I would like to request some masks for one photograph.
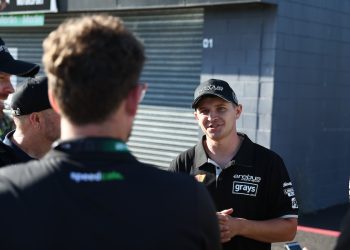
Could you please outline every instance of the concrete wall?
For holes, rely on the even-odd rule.
[[[272,118],[271,147],[280,153],[283,157],[294,181],[302,210],[306,212],[323,208],[348,201],[349,180],[350,170],[349,164],[350,152],[350,65],[350,1],[286,0],[278,2],[277,14],[276,47],[274,75],[274,94]]]
[[[273,85],[275,34],[275,8],[270,6],[256,5],[252,6],[244,6],[238,7],[234,6],[222,8],[207,8],[205,11],[203,37],[202,70],[201,82],[211,78],[216,78],[226,80],[235,91],[239,101],[243,106],[243,114],[238,122],[238,129],[243,132],[247,133],[251,139],[267,147],[270,147],[271,128],[271,119],[273,96]]]

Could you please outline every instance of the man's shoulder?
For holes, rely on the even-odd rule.
[[[196,146],[193,146],[190,148],[180,153],[177,157],[177,158],[182,159],[193,159],[195,155],[196,147],[197,149],[198,144],[194,145]]]
[[[198,144],[196,144],[196,145],[180,153],[176,158],[171,161],[169,169],[172,172],[184,172],[189,173],[192,166],[193,166],[196,156],[196,151],[198,151]]]
[[[244,140],[245,146],[244,148],[250,151],[250,150],[254,152],[255,156],[261,158],[267,158],[271,159],[272,158],[281,159],[280,155],[271,149],[268,148],[260,144],[254,142],[250,140],[248,136],[245,135],[245,139]]]
[[[42,163],[46,161],[45,160],[42,162],[38,160],[32,160],[28,162],[14,163],[4,166],[0,169],[0,182],[4,180],[5,179],[10,180],[13,185],[25,185],[33,180],[37,179],[37,175],[43,177],[45,172],[49,173],[50,171],[47,167],[47,165]]]

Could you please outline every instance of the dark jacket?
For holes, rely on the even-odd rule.
[[[125,144],[116,140],[103,138],[87,138],[60,143],[41,160],[11,166],[0,169],[0,249],[46,249],[113,249],[172,250],[221,249],[218,224],[213,203],[205,188],[188,175],[178,175],[160,170],[153,166],[142,163],[130,154]]]

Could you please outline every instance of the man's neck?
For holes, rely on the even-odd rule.
[[[122,132],[123,131],[123,127],[122,123],[118,123],[117,121],[109,120],[105,121],[101,123],[94,123],[83,125],[76,125],[63,118],[61,120],[61,140],[68,140],[80,138],[85,137],[107,137],[119,139],[125,141],[129,138],[127,134]]]
[[[221,166],[223,167],[227,165],[226,164],[230,162],[236,154],[241,144],[241,139],[239,135],[235,132],[229,137],[224,138],[218,141],[211,140],[210,138],[206,137],[206,141],[203,141],[204,147],[209,157]]]

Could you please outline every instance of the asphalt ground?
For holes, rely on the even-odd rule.
[[[350,204],[342,204],[318,211],[312,213],[299,215],[299,224],[297,234],[293,241],[299,242],[302,247],[305,247],[309,250],[330,250],[334,249],[339,233],[341,229],[342,221],[347,212],[350,207]],[[273,243],[272,246],[272,250],[285,250],[284,243]]]

